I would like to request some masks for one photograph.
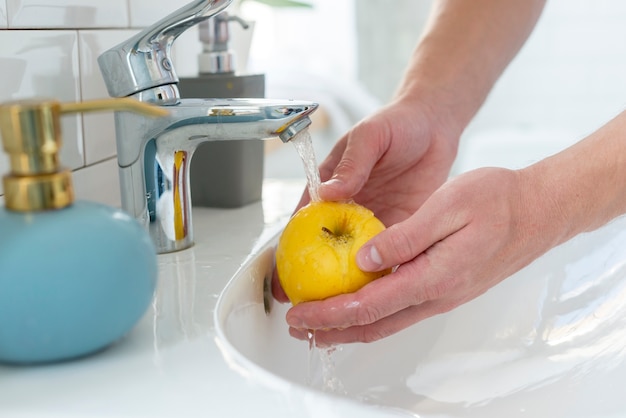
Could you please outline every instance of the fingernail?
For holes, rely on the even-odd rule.
[[[364,271],[376,271],[380,270],[383,261],[376,247],[372,245],[366,245],[358,252],[357,257],[357,263],[360,269]]]
[[[335,187],[343,182],[337,178],[332,178],[322,183],[321,185],[325,187]]]

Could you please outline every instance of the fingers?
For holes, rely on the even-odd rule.
[[[321,347],[358,342],[367,343],[376,341],[385,338],[398,332],[418,322],[449,310],[448,306],[437,301],[429,301],[417,306],[409,307],[395,314],[369,325],[355,326],[343,329],[321,329],[315,330],[315,342],[318,347]],[[310,330],[290,327],[289,331],[290,335],[301,340],[309,340]]]
[[[350,327],[369,325],[381,320],[414,305],[418,305],[428,300],[436,299],[453,285],[448,279],[443,279],[435,274],[427,254],[422,254],[412,262],[401,266],[393,273],[376,280],[354,293],[340,295],[322,301],[302,303],[290,309],[287,314],[287,322],[291,327],[299,329],[346,329]]]
[[[408,262],[435,244],[458,231],[467,225],[469,221],[463,211],[447,210],[441,205],[440,198],[434,195],[424,203],[422,207],[405,221],[393,225],[375,236],[362,247],[357,254],[357,263],[363,271],[379,271]]]
[[[420,221],[409,218],[409,220],[393,225],[380,233],[369,241],[361,248],[357,254],[357,264],[361,270],[370,272],[379,271],[402,264],[409,261],[417,255],[424,251],[433,244],[441,239],[438,235],[434,235],[432,232],[418,226],[420,225],[413,226],[410,224],[418,224]]]
[[[451,310],[477,295],[463,288],[463,278],[459,275],[451,275],[435,265],[437,261],[425,254],[419,256],[416,260],[401,266],[396,272],[372,282],[356,293],[338,296],[319,302],[304,303],[292,308],[287,314],[287,322],[290,327],[289,334],[300,339],[307,339],[309,330],[315,330],[316,344],[320,346],[357,342],[372,342],[389,336],[425,319]]]
[[[324,344],[359,341],[368,342],[388,336],[414,323],[439,313],[446,312],[478,296],[531,261],[535,253],[520,237],[519,229],[527,229],[520,223],[515,209],[518,193],[517,179],[507,171],[482,170],[450,181],[440,188],[409,218],[390,227],[369,241],[356,256],[361,269],[374,271],[398,265],[395,272],[372,282],[355,293],[342,295],[318,302],[304,303],[291,308],[286,316],[293,336],[299,336],[302,330],[316,330],[316,341]]]
[[[285,303],[290,302],[282,287],[279,281],[278,276],[276,269],[274,269],[271,281],[271,290],[274,297],[277,301],[281,303]]]
[[[338,201],[350,199],[360,191],[368,179],[373,168],[382,156],[387,148],[388,144],[387,138],[377,133],[370,123],[364,121],[357,125],[341,139],[320,168],[321,175],[323,182],[319,189],[320,199],[325,200]]]
[[[396,271],[370,283],[355,293],[342,295],[318,302],[304,303],[292,308],[287,315],[287,321],[290,326],[297,329],[345,329],[370,325],[394,315],[412,306],[417,306],[429,301],[441,301],[455,289],[462,289],[463,275],[446,256],[457,239],[455,233],[464,228],[467,222],[462,210],[451,212],[456,215],[448,215],[449,211],[441,211],[441,207],[439,203],[425,205],[406,221],[389,228],[371,240],[356,257],[363,257],[368,261],[358,260],[361,264],[371,263],[370,267],[374,270],[399,265]],[[434,222],[435,217],[431,212],[439,207],[441,222]],[[373,334],[384,335],[383,330],[395,329],[389,325],[385,325]],[[402,328],[406,325],[402,321],[398,326]],[[444,309],[441,304],[438,310]]]
[[[345,135],[342,139],[337,142],[327,157],[319,166],[320,178],[322,182],[329,180],[333,173],[333,171],[339,162],[345,150],[345,145],[347,139]],[[306,187],[294,211],[294,213],[309,203],[311,199],[308,191],[308,187]],[[326,199],[322,197],[322,200],[329,200],[331,199]],[[335,199],[339,201],[343,199]]]

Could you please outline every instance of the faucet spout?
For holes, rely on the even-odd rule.
[[[264,139],[280,137],[285,143],[311,124],[310,115],[319,107],[316,103],[301,101],[279,101],[267,99],[186,99],[173,106],[166,106],[170,114],[166,117],[152,120],[127,113],[116,113],[116,127],[122,203],[124,209],[142,222],[149,231],[159,254],[189,248],[193,243],[193,235],[189,178],[190,161],[197,146],[205,141]]]
[[[159,254],[181,250],[193,245],[189,175],[189,164],[196,147],[204,141],[263,139],[279,137],[286,143],[311,123],[309,116],[318,107],[315,103],[300,101],[278,101],[263,99],[181,99],[177,85],[178,80],[173,67],[170,52],[172,44],[182,32],[224,10],[233,0],[194,0],[136,35],[100,55],[98,61],[109,94],[114,97],[132,97],[140,101],[161,105],[169,111],[169,116],[153,120],[127,113],[115,113],[117,151],[123,209],[140,221],[149,231]]]

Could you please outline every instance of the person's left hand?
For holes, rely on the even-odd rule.
[[[562,240],[562,221],[559,210],[550,199],[542,199],[539,183],[528,178],[525,172],[494,168],[471,171],[448,182],[439,189],[407,220],[393,225],[368,242],[359,252],[357,260],[362,270],[379,270],[399,265],[396,271],[370,283],[355,293],[341,295],[320,301],[302,303],[290,309],[287,315],[290,332],[295,337],[305,339],[308,330],[316,330],[316,342],[322,345],[353,342],[369,342],[388,336],[424,319],[450,310],[476,297],[526,265]],[[377,257],[371,257],[373,248],[377,249]]]

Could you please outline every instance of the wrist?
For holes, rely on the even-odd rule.
[[[545,251],[564,242],[576,234],[571,228],[576,225],[572,221],[571,215],[563,205],[562,187],[556,179],[550,178],[551,167],[544,160],[523,169],[518,170],[520,181],[519,195],[521,218],[520,224],[528,238],[542,241]]]
[[[432,138],[436,138],[440,142],[444,142],[454,150],[455,157],[458,147],[460,138],[469,121],[459,115],[455,107],[448,98],[446,92],[437,89],[427,85],[421,85],[416,81],[399,90],[394,97],[391,105],[410,109],[414,115],[420,115],[419,117],[423,119],[421,123],[429,128]]]
[[[479,98],[455,88],[453,84],[446,84],[433,81],[425,76],[412,74],[407,76],[400,86],[395,95],[394,100],[410,103],[420,103],[438,124],[447,128],[450,133],[458,139],[466,128],[482,104],[484,98]]]
[[[582,232],[587,232],[598,228],[619,215],[626,213],[626,187],[624,183],[626,176],[626,156],[623,151],[623,133],[626,129],[626,111],[583,140],[557,154],[540,161],[522,170],[522,176],[526,178],[528,202],[527,208],[538,207],[545,215],[541,223],[547,231],[556,230],[552,233],[558,240],[557,244],[565,241]]]

